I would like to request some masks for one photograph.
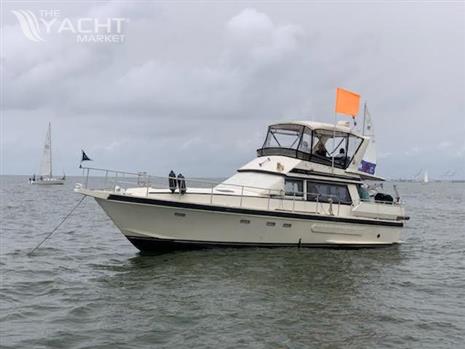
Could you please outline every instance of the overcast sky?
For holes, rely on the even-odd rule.
[[[378,174],[389,177],[411,177],[421,169],[428,169],[430,177],[438,178],[455,173],[455,178],[465,178],[465,2],[422,3],[418,2],[266,2],[150,2],[146,1],[65,3],[43,1],[39,4],[35,2],[3,3],[2,14],[3,31],[1,57],[2,128],[1,129],[2,174],[31,174],[38,171],[48,121],[52,122],[54,170],[58,173],[76,174],[82,147],[95,162],[91,165],[126,170],[144,170],[164,176],[172,169],[187,176],[226,177],[256,155],[255,150],[262,144],[267,125],[277,121],[299,119],[332,122],[336,86],[359,92],[373,116],[378,146]],[[51,27],[49,34],[40,19],[41,10],[58,10],[57,24],[67,20],[76,27],[79,19],[90,18],[104,23],[109,18],[125,18],[120,27],[124,37],[121,43],[79,43],[71,28]],[[13,11],[28,10],[37,17],[42,42],[32,41],[25,35]]]

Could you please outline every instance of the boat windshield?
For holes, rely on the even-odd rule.
[[[319,129],[313,130],[301,125],[290,124],[270,125],[264,144],[261,149],[257,149],[258,156],[279,155],[292,157],[328,165],[332,165],[334,160],[334,167],[347,168],[362,142],[362,138],[356,136],[352,134],[344,132]]]

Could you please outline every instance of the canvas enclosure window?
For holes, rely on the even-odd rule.
[[[306,153],[311,153],[312,141],[312,134],[310,129],[306,128],[302,134],[302,138],[299,147],[299,151]]]
[[[276,148],[297,149],[299,145],[303,127],[299,125],[294,125],[291,124],[287,125],[280,125],[270,126],[263,148]]]

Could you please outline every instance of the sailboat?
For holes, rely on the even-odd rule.
[[[66,179],[64,174],[61,178],[53,177],[52,170],[52,157],[51,134],[51,123],[49,123],[45,141],[42,158],[40,166],[40,170],[39,175],[36,176],[35,173],[29,180],[29,184],[48,185],[63,185]]]
[[[425,170],[423,179],[423,183],[425,183],[425,184],[429,182],[428,172]]]

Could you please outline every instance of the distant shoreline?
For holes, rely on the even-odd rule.
[[[465,179],[443,180],[431,179],[428,184],[433,183],[465,183]],[[423,184],[423,181],[407,179],[386,179],[386,182],[409,183],[416,183]],[[0,174],[0,177],[24,177],[28,178],[32,175],[18,174]],[[211,179],[217,180],[220,178],[216,177],[196,177],[191,179],[202,179],[206,180]],[[82,174],[76,175],[78,174],[74,175],[67,175],[67,178],[76,178],[83,177]],[[89,176],[92,177],[105,177],[103,176]]]

